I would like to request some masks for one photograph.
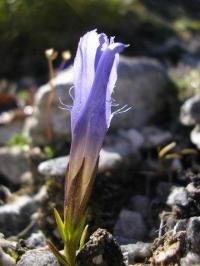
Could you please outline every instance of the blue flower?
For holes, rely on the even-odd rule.
[[[99,34],[94,30],[87,33],[80,39],[74,63],[74,99],[71,111],[71,119],[72,141],[70,153],[70,158],[68,167],[65,204],[72,205],[72,197],[76,197],[76,204],[78,204],[77,213],[85,212],[85,207],[89,198],[94,178],[94,173],[97,166],[99,154],[106,133],[109,127],[112,116],[111,110],[112,102],[111,96],[117,79],[117,70],[119,58],[119,53],[127,46],[122,43],[114,42],[114,38],[109,39],[104,33]]]

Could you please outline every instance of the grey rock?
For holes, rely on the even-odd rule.
[[[148,243],[138,242],[134,244],[122,245],[121,246],[122,253],[126,256],[128,256],[128,262],[129,264],[133,264],[139,261],[143,261],[147,258],[151,256],[152,252],[151,251],[151,244]]]
[[[188,220],[186,219],[179,219],[181,220],[177,220],[176,224],[173,229],[174,233],[176,233],[182,231],[186,231],[188,223]]]
[[[200,126],[198,123],[198,126],[197,124],[191,132],[190,135],[190,139],[192,143],[196,145],[199,150],[200,148]]]
[[[173,93],[168,93],[172,90],[172,86],[164,68],[156,61],[148,58],[136,58],[120,57],[118,80],[114,96],[117,102],[122,106],[126,105],[135,107],[119,116],[113,118],[111,125],[112,129],[124,128],[141,127],[149,123],[154,123],[158,118],[158,113],[162,113],[159,118],[159,120],[164,122],[165,118],[164,114],[170,114],[174,100]],[[59,107],[61,104],[59,98],[67,105],[72,105],[72,100],[68,92],[73,82],[73,68],[70,67],[58,75],[53,81],[55,88],[55,94],[50,117],[51,121],[53,137],[54,140],[65,141],[70,135],[70,113],[65,110],[60,110]],[[43,145],[48,143],[47,134],[47,114],[46,109],[49,93],[51,89],[50,85],[47,84],[38,89],[36,96],[34,111],[33,116],[27,119],[23,130],[25,135],[30,137],[35,145]]]
[[[139,212],[134,212],[129,210],[125,210],[125,209],[121,211],[118,219],[115,225],[114,230],[114,235],[119,236],[121,236],[128,239],[135,240],[139,240],[139,241],[143,240],[147,232],[147,229],[144,220],[142,216]]]
[[[36,156],[40,157],[40,150],[36,148],[35,148],[30,151],[23,151],[16,147],[3,147],[1,148],[0,149],[0,173],[4,175],[3,176],[7,178],[8,181],[14,184],[18,184],[21,182],[21,178],[22,174],[30,170],[30,157],[32,156]]]
[[[49,116],[47,113],[48,98],[51,90],[51,87],[49,83],[39,88],[37,92],[35,97],[34,108],[33,116],[27,118],[23,129],[23,133],[32,140],[35,145],[43,145],[48,143],[47,132],[47,127],[50,125],[52,129],[52,134],[53,140],[60,140],[66,141],[66,137],[70,135],[70,112],[60,109],[59,106],[62,106],[61,102],[72,105],[72,100],[69,95],[69,90],[72,85],[73,75],[73,71],[72,67],[71,67],[61,73],[52,81],[55,87],[53,100],[51,110]],[[48,118],[49,120],[49,124],[47,124]]]
[[[139,212],[144,218],[148,216],[149,209],[150,203],[150,202],[149,198],[143,195],[135,195],[137,196],[133,196],[130,201],[130,209],[134,211]]]
[[[175,205],[184,207],[188,205],[189,204],[187,190],[183,187],[174,187],[167,200],[167,203],[170,207],[171,206]]]
[[[12,138],[14,134],[18,134],[21,133],[23,127],[24,121],[20,120],[15,120],[17,121],[13,121],[10,123],[5,125],[1,125],[0,128],[0,145],[4,145]]]
[[[190,139],[192,143],[196,145],[199,150],[200,148],[200,97],[199,95],[195,95],[187,100],[186,101],[181,108],[180,117],[181,123],[188,126],[195,125],[194,129],[191,131],[190,135]]]
[[[10,190],[6,186],[0,185],[0,205],[2,205],[2,204],[7,202],[12,196],[12,194]]]
[[[38,169],[40,173],[46,176],[65,176],[67,167],[69,160],[69,156],[63,156],[65,157],[61,157],[45,161],[39,164]],[[107,149],[102,149],[100,153],[99,167],[98,169],[99,173],[118,168],[120,166],[124,159],[122,155],[115,151]]]
[[[16,197],[13,201],[4,205],[0,206],[0,227],[1,231],[6,237],[15,235],[20,233],[27,226],[31,223],[31,216],[37,209],[46,194],[46,191],[44,187],[40,189],[40,190],[36,195],[31,197],[27,195],[21,196]]]
[[[145,139],[142,133],[137,130],[132,128],[133,129],[125,130],[121,131],[120,134],[130,142],[132,151],[134,153],[141,149],[144,145],[145,141]]]
[[[36,249],[41,247],[45,247],[46,245],[46,238],[42,231],[37,231],[39,232],[32,233],[29,238],[25,240],[25,245],[30,249]]]
[[[28,159],[27,154],[21,151],[17,148],[13,148],[3,147],[4,148],[0,148],[0,173],[4,175],[9,181],[15,184],[19,184],[21,175],[29,169],[28,163]]]
[[[198,181],[194,179],[195,180],[191,180],[193,181],[189,183],[186,187],[187,192],[188,192],[189,197],[198,201],[200,196],[200,193],[199,180]]]
[[[172,136],[170,132],[168,131],[164,131],[156,127],[150,126],[152,127],[148,126],[150,127],[144,127],[142,131],[143,134],[145,139],[145,146],[154,148],[160,145],[162,145],[172,140]]]
[[[199,266],[200,264],[200,256],[197,254],[190,252],[188,252],[186,256],[182,258],[181,257],[180,264],[182,266]]]
[[[39,173],[45,176],[65,176],[67,168],[67,167],[69,160],[69,156],[65,156],[57,158],[56,158],[45,161],[40,163],[38,167],[38,171],[41,172]]]
[[[190,98],[182,105],[180,113],[180,120],[183,125],[187,125],[188,126],[193,125],[197,123],[199,124],[200,122],[200,96],[198,95],[196,95]]]
[[[200,217],[193,217],[189,219],[187,228],[186,233],[187,237],[187,241],[188,249],[192,252],[199,254],[200,254]]]
[[[14,235],[18,233],[22,230],[24,229],[24,227],[28,225],[30,218],[31,214],[36,210],[36,207],[35,202],[33,202],[31,197],[27,196],[22,196],[18,198],[14,201],[14,202],[0,206],[0,224],[1,232],[5,234],[7,236]]]
[[[133,127],[134,128],[140,128],[147,124],[156,122],[156,120],[165,121],[164,113],[166,112],[170,113],[172,109],[171,105],[174,100],[173,92],[171,84],[165,70],[162,66],[158,61],[143,57],[136,57],[132,58],[126,57],[121,57],[119,67],[118,81],[116,85],[116,89],[114,97],[122,106],[126,104],[133,107],[132,109],[121,116],[121,119],[118,117],[111,122],[111,127],[116,128],[122,127],[127,128]],[[158,113],[162,113],[162,116],[158,117]],[[169,93],[170,90],[173,93]]]
[[[59,265],[54,255],[48,250],[44,248],[45,249],[37,249],[26,252],[21,258],[19,262],[18,262],[16,266],[48,266],[59,266]]]

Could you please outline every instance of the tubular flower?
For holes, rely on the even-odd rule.
[[[119,54],[126,46],[121,43],[114,43],[114,38],[109,39],[105,34],[97,34],[96,29],[85,34],[80,40],[74,63],[74,99],[73,106],[71,110],[71,120],[72,140],[66,185],[66,189],[65,206],[71,207],[71,214],[75,223],[79,220],[81,215],[85,212],[86,207],[90,194],[98,161],[99,153],[107,130],[108,130],[112,116],[111,109],[112,102],[111,95],[117,79],[117,70],[119,58]],[[76,204],[76,209],[73,205]]]
[[[66,178],[64,212],[64,221],[56,210],[54,210],[55,217],[59,232],[64,244],[64,255],[62,255],[54,245],[49,241],[49,246],[61,265],[68,266],[76,266],[76,252],[83,247],[87,233],[87,225],[84,230],[87,206],[91,192],[98,163],[99,153],[107,130],[108,130],[112,116],[111,110],[112,102],[111,96],[117,77],[117,70],[119,54],[126,46],[121,43],[114,43],[114,39],[109,40],[105,34],[97,34],[96,29],[85,34],[80,40],[74,63],[74,87],[73,105],[71,109],[71,120],[72,140],[69,163]]]

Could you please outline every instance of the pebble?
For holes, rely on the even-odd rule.
[[[200,254],[200,217],[193,217],[189,219],[187,228],[186,232],[187,236],[187,241],[188,249],[192,252],[198,254]]]
[[[170,206],[176,205],[179,206],[184,207],[188,205],[189,204],[187,190],[183,187],[174,187],[167,200],[167,204]]]
[[[139,241],[143,240],[147,232],[147,230],[146,225],[142,216],[141,213],[128,210],[125,209],[120,212],[119,217],[115,225],[114,230],[114,235],[123,237],[131,240],[132,241],[139,240]]]
[[[59,266],[59,265],[54,255],[48,250],[44,248],[42,249],[37,249],[31,250],[25,253],[18,262],[16,266],[54,266]]]
[[[151,244],[148,243],[138,242],[134,244],[122,245],[121,244],[121,249],[123,254],[127,254],[125,255],[128,256],[128,260],[129,264],[132,264],[137,262],[140,261],[140,262],[145,260],[146,258],[150,257],[152,253],[151,250]]]

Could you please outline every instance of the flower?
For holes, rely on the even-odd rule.
[[[65,206],[71,209],[70,215],[74,222],[76,224],[85,212],[88,200],[90,196],[96,170],[98,162],[99,154],[105,135],[109,127],[112,116],[111,110],[112,102],[111,95],[117,79],[117,70],[119,58],[119,53],[127,46],[122,43],[114,42],[114,38],[109,39],[104,33],[99,34],[94,30],[85,34],[80,40],[74,63],[74,99],[71,111],[71,119],[72,141],[67,175],[66,186]]]
[[[56,210],[54,210],[55,217],[59,232],[64,242],[64,255],[62,255],[54,245],[48,240],[49,247],[62,265],[75,266],[77,249],[81,250],[85,242],[87,231],[87,225],[85,226],[87,204],[90,197],[91,192],[98,163],[99,153],[106,133],[109,127],[111,119],[113,115],[111,112],[112,100],[111,96],[117,77],[117,70],[119,54],[126,46],[121,43],[115,43],[113,38],[109,39],[105,34],[97,34],[96,29],[85,34],[80,40],[74,63],[74,88],[73,105],[71,109],[71,119],[72,141],[68,168],[66,178],[64,212],[64,221]],[[65,105],[68,110],[69,106]],[[123,110],[122,107],[118,112]]]

